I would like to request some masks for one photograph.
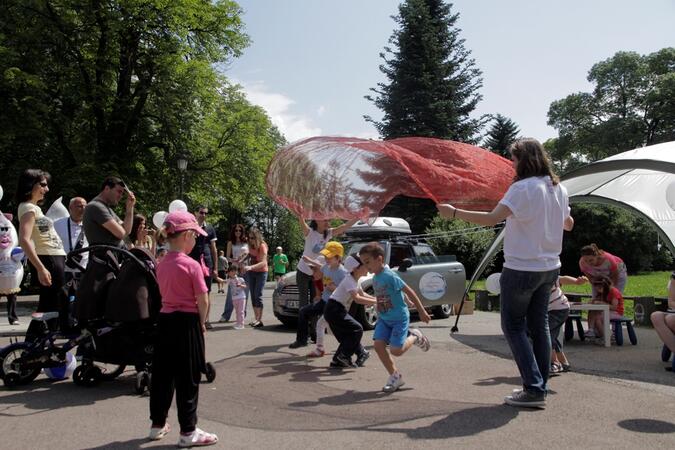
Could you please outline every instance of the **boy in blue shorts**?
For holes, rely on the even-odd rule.
[[[412,345],[416,345],[426,352],[430,347],[429,341],[418,328],[409,329],[409,311],[403,295],[404,292],[413,302],[423,322],[428,323],[430,319],[416,293],[399,278],[397,274],[384,265],[384,249],[376,242],[372,242],[361,248],[359,252],[359,256],[369,272],[374,273],[373,282],[373,287],[377,303],[378,318],[373,336],[375,349],[380,359],[390,375],[383,389],[384,392],[393,392],[405,384],[391,356],[402,356]]]

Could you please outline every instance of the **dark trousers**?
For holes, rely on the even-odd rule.
[[[186,433],[194,431],[197,423],[197,408],[201,373],[205,370],[204,341],[199,322],[199,315],[195,313],[174,312],[167,314],[163,313],[159,315],[158,328],[158,336],[154,346],[152,372],[152,381],[150,393],[150,416],[153,426],[161,426],[165,424],[175,391],[178,416],[181,432]]]
[[[37,312],[59,312],[61,317],[67,317],[67,301],[64,290],[65,280],[65,256],[38,255],[38,257],[47,270],[51,275],[51,286],[45,286],[40,284],[38,274],[34,266],[30,263],[31,276],[35,283],[39,284],[39,296]],[[32,341],[45,333],[44,322],[34,321],[32,320],[27,328],[25,340]],[[56,331],[59,326],[59,319],[47,320],[47,326],[50,331]]]
[[[13,322],[18,320],[18,317],[16,313],[17,294],[2,294],[6,296],[7,302],[7,317],[10,324]]]
[[[341,303],[333,300],[329,300],[326,305],[324,312],[324,317],[336,339],[338,340],[339,344],[336,354],[341,353],[347,357],[351,357],[354,354],[361,354],[364,350],[361,341],[363,333],[363,327],[352,317]]]
[[[296,341],[306,343],[308,339],[309,327],[312,321],[311,318],[317,318],[323,314],[326,303],[323,299],[315,303],[311,303],[300,308],[298,318]]]
[[[298,270],[296,273],[296,283],[298,287],[299,297],[299,307],[302,308],[303,306],[311,304],[315,294],[314,282],[312,275],[308,275],[303,272]]]

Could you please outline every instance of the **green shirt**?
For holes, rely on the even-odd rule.
[[[277,273],[285,274],[286,272],[286,268],[288,263],[288,259],[286,255],[282,253],[283,254],[277,254],[275,253],[273,257],[273,262],[274,272]]]

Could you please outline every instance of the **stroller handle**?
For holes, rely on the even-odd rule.
[[[66,255],[66,264],[72,264],[82,272],[85,272],[86,268],[83,267],[73,259],[78,255],[97,250],[110,250],[132,260],[138,265],[143,268],[143,271],[150,272],[146,264],[133,254],[129,250],[114,246],[100,244],[102,245],[93,245],[73,250]]]

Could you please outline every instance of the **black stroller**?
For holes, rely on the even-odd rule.
[[[76,250],[68,255],[67,264],[77,265],[78,254],[89,251],[89,263],[78,284],[74,305],[74,314],[81,328],[88,330],[92,338],[80,344],[78,353],[82,361],[73,374],[75,384],[87,386],[93,385],[103,380],[115,378],[123,372],[127,366],[133,366],[137,372],[134,392],[141,394],[150,387],[153,347],[157,332],[157,319],[161,305],[161,298],[155,274],[156,260],[147,250],[140,248],[127,250],[111,246],[96,245]],[[211,363],[207,363],[205,373],[207,381],[214,381],[216,374],[215,369]]]

